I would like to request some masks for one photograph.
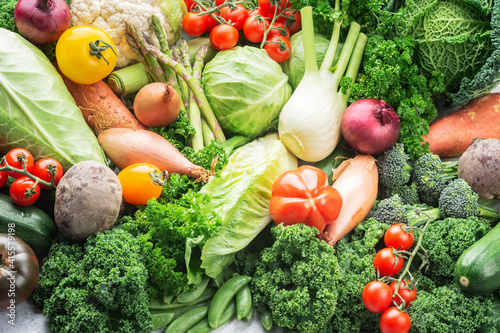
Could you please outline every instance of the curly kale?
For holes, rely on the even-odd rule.
[[[60,241],[52,246],[49,255],[44,259],[42,269],[37,286],[33,294],[33,300],[42,309],[45,316],[49,318],[49,326],[52,332],[150,332],[153,328],[151,315],[148,309],[149,297],[146,291],[148,283],[148,272],[145,265],[148,253],[142,241],[119,227],[89,237],[83,246]]]
[[[458,259],[463,252],[487,233],[491,228],[489,221],[474,216],[462,219],[456,218],[447,218],[431,222],[425,231],[422,242],[422,246],[427,250],[429,265],[423,274],[433,280],[436,285],[442,285],[447,283],[453,281],[453,273],[455,265]]]
[[[490,330],[485,330],[485,332],[498,332],[498,327],[494,327],[495,314],[493,308],[493,296],[479,297],[470,296],[463,293],[457,285],[453,284],[449,284],[427,290],[419,289],[417,297],[411,304],[408,311],[411,319],[411,333],[415,332],[440,333],[444,332],[469,333],[478,332],[486,326],[490,326]]]
[[[376,272],[373,266],[373,260],[376,253],[379,249],[381,239],[389,226],[374,219],[369,218],[365,220],[356,227],[353,231],[338,242],[336,248],[336,253],[341,275],[340,282],[337,288],[339,296],[335,313],[330,324],[330,332],[373,332],[374,328],[378,328],[379,314],[375,314],[366,310],[361,300],[362,291],[367,283],[376,279]]]
[[[0,28],[3,28],[9,30],[9,31],[18,32],[14,21],[14,10],[17,3],[17,0],[2,0],[0,3]]]
[[[287,226],[281,224],[272,228],[271,233],[275,240],[272,246],[264,248],[257,256],[242,252],[237,254],[235,264],[237,268],[250,273],[250,267],[254,268],[250,285],[252,292],[254,306],[260,311],[271,310],[273,322],[287,330],[305,332],[326,332],[330,321],[335,312],[338,296],[338,285],[340,277],[338,264],[333,247],[315,237],[318,232],[315,228],[302,224]]]

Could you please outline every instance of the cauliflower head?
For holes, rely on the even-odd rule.
[[[118,49],[118,58],[116,68],[122,68],[137,61],[136,53],[130,48],[126,41],[126,33],[125,20],[137,26],[139,30],[144,32],[159,46],[153,29],[151,17],[154,15],[158,17],[165,31],[169,45],[174,45],[178,40],[180,36],[182,28],[182,18],[187,11],[183,0],[79,0],[72,0],[70,7],[72,18],[71,22],[73,26],[80,25],[87,25],[99,27],[108,33],[113,40]]]

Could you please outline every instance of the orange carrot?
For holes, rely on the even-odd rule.
[[[474,138],[478,137],[487,138],[496,138],[500,139],[500,93],[492,93],[475,99],[466,105],[455,111],[436,120],[430,125],[429,134],[422,138],[429,143],[431,152],[438,155],[442,158],[449,158],[461,156],[469,146]]]
[[[97,134],[103,130],[115,127],[123,127],[135,129],[145,129],[145,126],[141,124],[127,108],[123,102],[119,99],[108,85],[104,81],[99,81],[93,84],[85,85],[74,83],[59,72],[67,88],[73,97],[77,105],[80,109],[85,120],[89,126]]]

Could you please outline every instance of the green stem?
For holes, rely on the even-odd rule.
[[[335,57],[337,50],[340,32],[341,26],[341,22],[337,19],[334,20],[334,26],[331,39],[326,53],[321,65],[320,70],[328,70],[331,66]],[[335,0],[335,10],[340,10],[340,0]]]
[[[341,79],[344,75],[346,69],[351,58],[351,56],[360,32],[360,26],[357,22],[352,22],[346,39],[341,53],[338,61],[335,67],[334,75],[335,77],[335,86],[338,87]]]
[[[195,133],[190,137],[193,150],[196,152],[203,149],[204,145],[201,115],[199,107],[195,99],[193,94],[191,94],[191,100],[189,106],[189,117],[191,125],[195,130]]]
[[[314,37],[314,30],[312,12],[312,6],[308,6],[301,9],[300,14],[301,14],[302,26],[303,42],[305,61],[305,76],[309,73],[314,73],[318,71],[316,56]]]
[[[356,79],[363,56],[366,44],[367,44],[367,37],[364,33],[359,33],[351,57],[351,59],[347,68],[346,72],[344,76],[352,79],[352,83],[354,83]],[[352,89],[349,88],[342,98],[346,106]]]
[[[142,63],[139,63],[129,66],[113,71],[109,76],[107,83],[116,94],[125,95],[139,91],[142,87],[151,82],[151,79],[148,73],[145,69]]]
[[[202,133],[203,141],[205,146],[209,145],[215,138],[215,137],[208,124],[205,118],[201,114],[201,119]]]

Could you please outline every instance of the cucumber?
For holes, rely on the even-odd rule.
[[[457,282],[462,289],[474,295],[486,295],[491,293],[500,288],[500,222],[484,236],[463,252],[456,263],[454,275]]]
[[[20,238],[30,246],[37,256],[46,253],[50,248],[54,240],[57,233],[57,228],[53,220],[42,210],[34,206],[29,206],[23,207],[15,205],[11,200],[9,196],[0,193],[0,232],[5,233],[12,234]]]

